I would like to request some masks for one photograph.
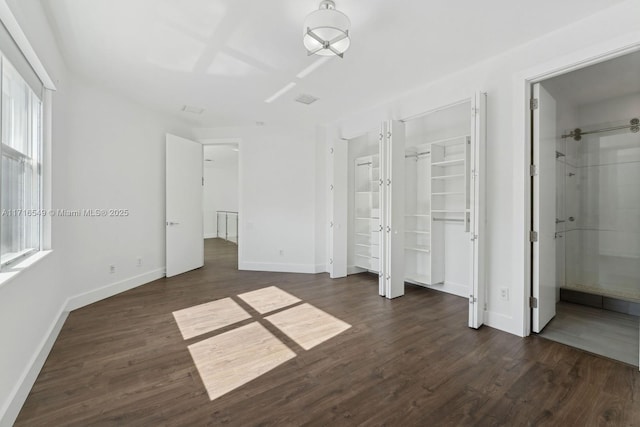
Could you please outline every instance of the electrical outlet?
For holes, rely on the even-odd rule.
[[[110,273],[112,274],[116,272],[116,266],[114,265],[110,265],[109,270]]]
[[[136,265],[139,267],[141,267],[143,265],[143,261],[141,257],[139,257],[138,256]]]
[[[509,289],[507,288],[501,288],[500,291],[500,296],[501,300],[508,301],[509,299]]]

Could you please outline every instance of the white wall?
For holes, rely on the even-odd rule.
[[[67,70],[39,1],[33,0],[10,0],[9,5],[41,60],[56,82],[57,90],[53,97],[52,206],[57,209],[108,208],[130,209],[130,216],[121,218],[52,218],[52,254],[0,287],[0,341],[4,350],[0,354],[0,425],[10,425],[27,395],[69,309],[76,308],[161,276],[164,270],[164,136],[166,131],[189,136],[189,126],[139,106],[112,92],[103,90],[70,74]],[[116,264],[116,274],[109,274],[109,264]],[[136,257],[143,257],[143,266],[136,267]]]
[[[94,218],[88,217],[69,217],[59,219],[66,235],[64,242],[66,280],[69,294],[74,296],[86,294],[75,306],[81,306],[101,296],[94,292],[101,287],[122,285],[120,290],[128,288],[127,282],[138,276],[141,283],[163,276],[165,263],[165,199],[164,184],[165,154],[165,136],[167,132],[189,137],[188,126],[171,118],[148,110],[76,77],[71,87],[69,111],[73,121],[63,146],[58,145],[56,154],[64,157],[65,191],[54,201],[54,208],[75,209],[89,208],[104,209],[128,209],[130,213],[127,217]],[[116,265],[116,273],[110,273],[109,265]],[[105,288],[103,296],[110,295],[112,291]],[[137,258],[142,258],[142,266],[137,266]]]
[[[239,268],[247,270],[302,272],[309,273],[325,271],[325,263],[317,264],[316,252],[324,251],[321,243],[316,249],[317,230],[325,220],[320,210],[325,207],[316,205],[324,199],[315,193],[319,186],[316,179],[316,157],[322,149],[316,146],[316,128],[281,128],[268,126],[230,128],[198,129],[194,131],[198,140],[205,140],[213,138],[241,138],[239,165],[240,183]]]
[[[607,49],[620,48],[640,41],[637,23],[640,5],[637,1],[627,1],[526,44],[405,94],[369,110],[357,113],[335,124],[347,138],[372,128],[385,119],[402,119],[470,97],[477,89],[488,92],[487,195],[487,215],[488,219],[486,240],[487,260],[487,308],[485,319],[488,325],[523,336],[528,330],[528,316],[525,310],[525,297],[530,294],[527,281],[528,259],[526,237],[528,199],[526,195],[528,170],[525,146],[526,125],[524,76],[545,72],[555,67],[564,66],[567,61],[578,62],[588,60]],[[500,288],[509,288],[510,300],[505,301],[500,298]],[[430,67],[426,54],[424,67]]]
[[[238,212],[239,176],[239,172],[238,153],[234,151],[232,146],[223,145],[221,146],[204,146],[205,158],[213,161],[205,161],[204,166],[203,210],[204,212],[204,238],[214,238],[217,234],[217,211],[225,211]]]

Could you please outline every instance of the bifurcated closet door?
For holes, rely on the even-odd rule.
[[[469,175],[468,184],[468,219],[471,259],[470,273],[469,318],[469,327],[478,328],[484,323],[485,291],[484,279],[485,275],[485,253],[484,246],[486,238],[485,233],[485,176],[486,154],[486,93],[476,93],[472,102],[472,121],[469,148],[467,152],[469,165],[466,171]]]
[[[405,136],[404,123],[397,121],[390,121],[383,124],[381,130],[381,145],[382,183],[381,201],[383,209],[382,222],[381,261],[380,294],[390,299],[404,295],[404,179],[404,166]]]

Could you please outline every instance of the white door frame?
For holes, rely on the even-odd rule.
[[[245,233],[244,230],[244,221],[241,220],[241,214],[243,211],[243,197],[244,192],[243,179],[243,165],[242,158],[243,154],[242,143],[242,139],[237,137],[230,137],[226,138],[209,138],[197,139],[203,146],[212,145],[236,145],[238,149],[238,231],[237,241],[238,251],[238,270],[244,261],[244,257],[242,249],[244,247],[243,242]]]
[[[522,286],[515,288],[514,300],[522,303],[515,306],[514,319],[522,319],[521,330],[523,336],[531,335],[531,310],[529,306],[529,298],[531,294],[531,244],[529,240],[532,213],[531,198],[531,185],[529,170],[531,159],[532,136],[531,131],[531,117],[529,103],[532,92],[532,85],[541,81],[634,52],[640,51],[640,32],[610,40],[555,59],[519,73],[514,80],[514,107],[516,113],[514,119],[514,141],[522,141],[514,145],[513,163],[514,171],[514,217],[517,230],[512,262],[515,270],[524,272]]]

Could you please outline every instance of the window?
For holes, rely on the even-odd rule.
[[[24,255],[40,250],[42,217],[41,204],[41,174],[42,128],[42,102],[25,80],[6,59],[2,58],[2,73],[1,128],[0,199],[0,209],[2,214],[0,222],[0,264],[5,265]]]

